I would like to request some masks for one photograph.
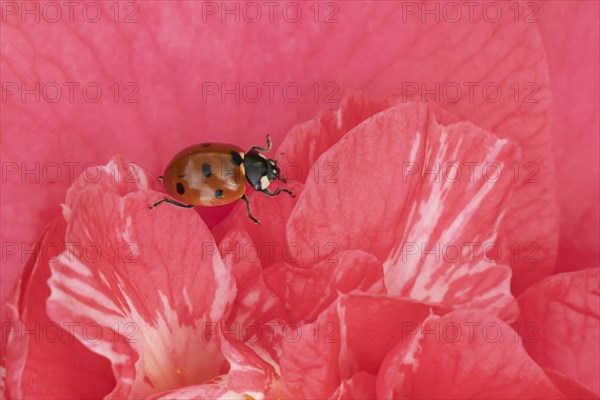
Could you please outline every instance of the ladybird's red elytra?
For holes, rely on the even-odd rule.
[[[164,198],[148,206],[152,209],[165,202],[181,207],[191,208],[195,206],[216,206],[228,204],[240,199],[246,203],[248,217],[258,224],[258,220],[252,216],[248,199],[245,194],[247,182],[255,190],[270,196],[275,196],[284,191],[294,198],[295,196],[291,190],[284,188],[278,188],[274,193],[268,190],[270,183],[275,180],[286,181],[280,175],[280,171],[276,160],[269,159],[262,152],[268,152],[271,148],[271,140],[267,134],[267,148],[254,146],[247,152],[235,145],[223,143],[203,143],[190,146],[177,153],[169,163],[161,179],[165,189],[174,199]]]

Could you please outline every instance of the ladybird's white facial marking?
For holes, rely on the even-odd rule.
[[[270,183],[270,181],[266,175],[264,176],[262,176],[260,180],[261,184],[261,190],[263,190],[269,187]]]

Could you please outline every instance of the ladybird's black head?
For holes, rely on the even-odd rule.
[[[247,180],[255,190],[260,191],[268,188],[271,182],[277,179],[282,180],[280,176],[281,172],[277,164],[277,160],[272,160],[267,158],[262,154],[255,150],[252,150],[245,154],[243,163]]]
[[[268,163],[268,177],[269,181],[273,181],[277,179],[281,179],[281,175],[280,177],[281,172],[278,166],[277,161],[278,160],[267,159]]]

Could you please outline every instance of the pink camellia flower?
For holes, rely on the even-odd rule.
[[[128,184],[129,164],[119,157],[97,172],[101,178],[93,184],[80,177],[68,193],[62,217],[52,224],[43,238],[39,253],[30,261],[9,304],[10,322],[3,334],[7,344],[6,355],[5,394],[10,398],[80,398],[85,397],[140,398],[174,388],[202,384],[196,393],[207,393],[232,383],[224,372],[234,373],[236,363],[247,365],[246,355],[219,340],[218,324],[228,313],[236,292],[233,276],[217,253],[207,254],[203,248],[213,242],[212,235],[196,214],[190,219],[185,211],[164,208],[150,214],[147,205],[150,201],[149,191],[155,186],[145,172],[141,172]],[[48,260],[46,250],[53,245],[62,252]],[[41,329],[41,336],[27,336],[27,330]],[[253,393],[251,381],[245,391]],[[197,241],[198,246],[189,247],[190,241]],[[59,381],[47,380],[55,375]]]
[[[424,165],[459,156],[462,161],[509,163],[520,154],[516,145],[468,122],[442,124],[433,106],[418,102],[371,101],[357,94],[343,101],[333,126],[323,126],[320,135],[301,139],[309,148],[322,149],[322,155],[307,153],[306,166],[311,170],[304,182],[293,185],[299,197],[275,199],[249,194],[255,215],[278,216],[258,226],[251,223],[240,205],[214,230],[218,244],[197,214],[174,206],[149,210],[147,205],[162,196],[152,176],[119,157],[97,171],[101,179],[88,183],[82,175],[69,190],[61,218],[50,227],[43,244],[58,243],[62,251],[55,259],[33,259],[9,303],[11,330],[7,331],[5,393],[9,398],[103,396],[109,398],[295,398],[429,397],[472,398],[486,397],[541,398],[595,397],[594,375],[581,373],[577,361],[566,370],[556,363],[556,353],[538,365],[523,346],[522,332],[507,325],[517,321],[518,308],[509,286],[510,268],[491,259],[479,248],[440,261],[409,249],[405,244],[496,241],[514,189],[510,181],[479,179],[472,182],[425,180],[420,176],[406,177],[393,162],[380,163],[393,157]],[[598,297],[593,278],[578,293],[589,293],[590,339],[582,343],[591,354],[588,367],[598,371],[593,354],[597,354],[598,314],[593,313]],[[301,147],[289,147],[309,132],[302,125],[289,134],[279,150],[290,164]],[[316,178],[318,165],[333,162],[339,168],[334,187]],[[374,205],[366,194],[384,188],[397,200]],[[27,384],[55,374],[65,380],[62,386]],[[536,326],[553,335],[557,326],[542,316]],[[98,377],[93,387],[67,384],[91,375]],[[48,336],[48,326],[69,328],[66,335]],[[71,355],[50,360],[40,348]],[[41,338],[26,334],[44,321]],[[280,250],[293,244],[298,251],[293,257]],[[334,250],[322,254],[308,250],[326,247],[331,244]],[[271,255],[260,250],[267,242],[275,245]],[[347,220],[346,229],[340,231],[335,221]],[[336,137],[340,138],[328,148],[321,143]],[[524,306],[532,304],[528,292],[522,297]],[[245,251],[250,243],[255,251],[252,257]],[[440,385],[426,384],[433,375]],[[598,270],[587,272],[597,280]],[[351,151],[361,145],[361,155]],[[377,165],[380,175],[370,174]]]
[[[34,12],[25,3],[3,1],[1,54],[3,119],[2,292],[1,392],[5,398],[320,398],[598,398],[600,388],[598,230],[598,80],[588,81],[598,67],[598,4],[494,3],[483,8],[502,10],[497,20],[481,10],[450,22],[440,2],[361,2],[300,4],[304,17],[290,24],[288,13],[255,22],[228,20],[224,2],[92,3],[80,17],[35,21]],[[165,205],[149,211],[147,205],[165,195],[156,179],[173,153],[194,142],[225,141],[246,147],[264,142],[264,131],[272,132],[277,149],[268,154],[278,159],[297,198],[248,194],[260,227],[248,220],[244,204],[197,212]],[[64,101],[44,101],[62,81]],[[304,91],[297,101],[278,89],[283,85]],[[89,87],[104,90],[102,101],[89,101]],[[246,101],[256,86],[264,88],[260,100]],[[49,179],[45,174],[57,165],[63,179]],[[90,23],[90,8],[109,18]],[[259,3],[230,3],[245,12]],[[32,252],[23,242],[42,237]],[[35,82],[47,83],[35,101]],[[423,11],[440,9],[441,22]],[[72,102],[67,94],[71,87],[79,88]]]

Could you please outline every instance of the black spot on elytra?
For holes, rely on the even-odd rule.
[[[244,162],[244,160],[237,151],[232,151],[231,154],[231,161],[236,167]]]
[[[213,144],[209,142],[207,143],[202,143],[201,146],[204,147],[209,147]]]
[[[243,163],[243,159],[241,155],[237,152],[235,151],[231,151],[232,161],[232,163],[236,166],[238,166],[242,164]]]
[[[220,189],[216,189],[218,190],[215,190],[214,194],[216,198],[222,198],[223,196],[223,191]]]
[[[212,174],[212,170],[211,166],[207,163],[203,163],[202,166],[202,172],[204,177],[210,177]]]
[[[178,194],[183,195],[185,193],[185,189],[182,183],[177,183],[176,185],[176,189]]]

